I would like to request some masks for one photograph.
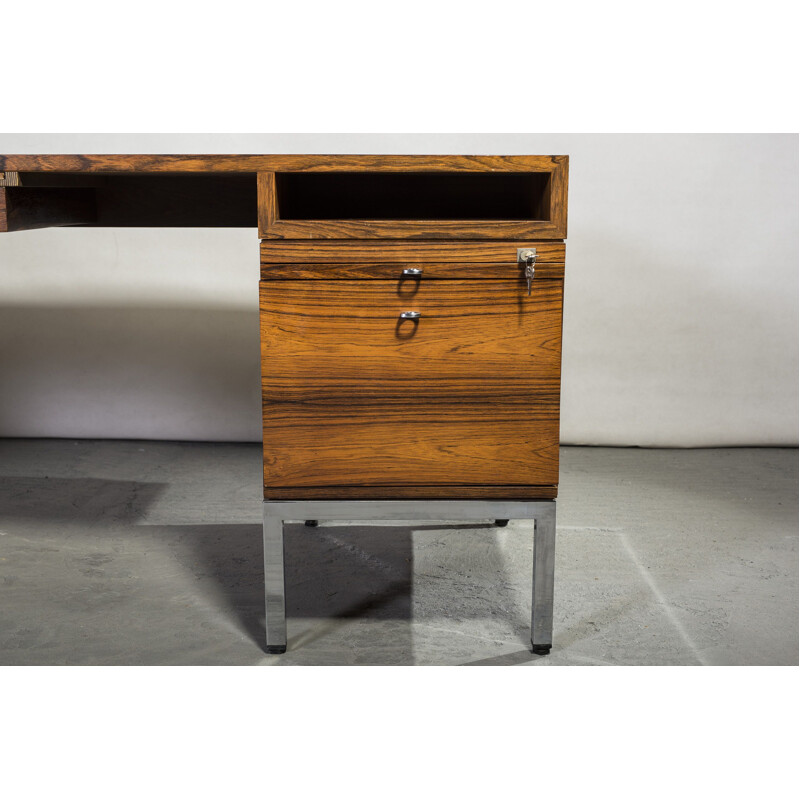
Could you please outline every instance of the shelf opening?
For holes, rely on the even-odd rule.
[[[547,172],[515,173],[407,173],[334,172],[330,173],[276,173],[276,186],[278,220],[526,220],[549,221],[551,174]]]
[[[38,173],[20,173],[21,186],[15,189],[18,203],[29,216],[51,219],[54,213],[60,214],[62,221],[54,224],[78,224],[95,227],[257,227],[257,173],[225,173],[81,174],[42,172]]]

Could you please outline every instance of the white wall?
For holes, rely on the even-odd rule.
[[[562,399],[563,443],[678,446],[755,444],[796,445],[798,416],[798,140],[796,135],[638,135],[38,135],[0,134],[0,152],[232,152],[565,153],[571,156]],[[257,295],[258,253],[256,230],[51,229],[0,235],[0,436],[26,436],[260,440]]]

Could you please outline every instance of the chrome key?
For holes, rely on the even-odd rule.
[[[535,271],[536,251],[535,249],[518,249],[518,261],[525,263],[525,277],[527,282],[528,296],[531,296],[532,282],[534,278]]]

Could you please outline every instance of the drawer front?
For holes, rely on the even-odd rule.
[[[387,264],[379,263],[345,263],[329,264],[307,263],[281,264],[261,264],[261,280],[393,280],[406,286],[398,286],[399,291],[412,289],[414,280],[424,281],[437,280],[513,280],[523,287],[526,282],[524,265],[511,260],[505,263],[435,263],[413,262]],[[564,278],[564,264],[541,263],[537,261],[535,269],[535,281],[559,280]]]
[[[562,281],[538,281],[530,298],[518,281],[415,281],[406,293],[394,280],[263,281],[261,285],[261,321],[265,465],[265,492],[282,487],[347,487],[542,486],[558,483],[558,410],[560,374]],[[419,313],[416,319],[401,319],[401,313]]]
[[[270,380],[264,384],[265,397],[277,401],[310,401],[339,395],[351,403],[369,398],[401,403],[430,397],[495,399],[514,398],[522,402],[534,395],[557,396],[560,376],[562,282],[541,281],[529,297],[519,282],[415,281],[408,287],[393,281],[270,281],[261,283],[261,340],[263,365]],[[419,314],[418,319],[402,319],[401,314]]]
[[[558,418],[539,419],[519,407],[483,409],[475,407],[468,409],[424,403],[404,409],[361,406],[357,408],[308,406],[303,408],[276,406],[265,410],[265,489],[287,487],[355,486],[359,487],[458,486],[514,486],[555,485],[558,481]]]
[[[436,262],[443,266],[462,263],[479,264],[516,265],[517,250],[535,248],[537,252],[537,266],[544,264],[564,264],[566,247],[564,242],[548,242],[532,239],[521,239],[512,241],[495,242],[483,241],[439,242],[433,241],[421,242],[385,240],[368,242],[356,241],[312,241],[304,242],[273,240],[262,241],[260,249],[262,264],[273,266],[281,264],[348,264],[371,263],[393,264],[425,262]]]

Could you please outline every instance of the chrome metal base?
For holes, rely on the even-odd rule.
[[[265,501],[263,505],[264,519],[264,561],[266,612],[266,649],[268,653],[284,653],[287,645],[285,606],[284,521],[339,520],[431,520],[435,519],[484,520],[534,519],[534,541],[531,640],[533,653],[546,656],[552,645],[552,634],[556,507],[555,500],[527,502],[511,501],[454,500],[304,501]]]

